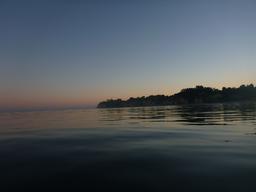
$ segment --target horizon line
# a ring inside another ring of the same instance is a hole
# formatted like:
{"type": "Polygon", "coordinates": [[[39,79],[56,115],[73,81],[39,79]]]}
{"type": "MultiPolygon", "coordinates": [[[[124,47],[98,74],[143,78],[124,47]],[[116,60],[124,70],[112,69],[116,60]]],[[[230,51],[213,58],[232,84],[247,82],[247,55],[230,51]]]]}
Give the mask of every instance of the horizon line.
{"type": "MultiPolygon", "coordinates": [[[[50,111],[69,110],[90,109],[96,109],[98,104],[103,101],[98,101],[98,103],[96,104],[90,104],[72,105],[54,106],[41,106],[23,107],[8,107],[0,109],[0,113],[17,112],[27,112],[46,111],[50,111]]],[[[244,85],[245,86],[251,85],[255,86],[254,83],[251,83],[247,84],[241,84],[240,86],[236,87],[237,86],[229,87],[223,86],[221,89],[208,86],[198,85],[193,86],[192,88],[194,88],[198,86],[202,86],[206,88],[210,88],[218,90],[220,90],[224,88],[238,88],[244,85]]],[[[170,95],[160,94],[147,95],[134,97],[127,97],[128,99],[131,98],[145,97],[152,96],[162,95],[169,96],[174,95],[178,93],[184,89],[188,89],[192,87],[186,87],[188,88],[183,88],[176,92],[170,95]]],[[[109,99],[105,99],[104,101],[114,99],[113,97],[109,99]]],[[[118,98],[116,99],[121,99],[123,100],[125,98],[118,98]]]]}

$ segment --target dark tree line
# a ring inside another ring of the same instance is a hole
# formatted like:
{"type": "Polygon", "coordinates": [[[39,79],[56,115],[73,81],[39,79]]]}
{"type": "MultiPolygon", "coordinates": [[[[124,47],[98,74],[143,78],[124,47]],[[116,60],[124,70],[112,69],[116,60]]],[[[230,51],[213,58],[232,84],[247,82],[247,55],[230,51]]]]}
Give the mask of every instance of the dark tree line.
{"type": "Polygon", "coordinates": [[[223,87],[222,90],[211,88],[209,87],[197,86],[194,88],[189,88],[181,90],[179,93],[170,96],[160,95],[153,95],[146,97],[145,96],[141,97],[134,98],[132,97],[127,100],[116,99],[112,99],[101,102],[98,104],[98,108],[114,108],[127,107],[150,106],[161,106],[166,105],[187,104],[206,103],[227,102],[231,102],[256,101],[256,87],[252,84],[248,85],[242,85],[237,88],[223,87]]]}

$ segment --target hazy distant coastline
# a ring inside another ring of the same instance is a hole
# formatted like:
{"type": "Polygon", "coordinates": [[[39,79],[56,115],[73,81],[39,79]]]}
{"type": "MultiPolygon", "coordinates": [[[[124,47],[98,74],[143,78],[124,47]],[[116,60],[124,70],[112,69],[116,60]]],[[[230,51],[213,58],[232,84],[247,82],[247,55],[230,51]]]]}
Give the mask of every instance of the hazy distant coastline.
{"type": "Polygon", "coordinates": [[[132,97],[127,100],[117,99],[109,99],[105,101],[100,102],[97,106],[99,108],[115,108],[128,107],[151,106],[162,106],[169,105],[192,104],[208,103],[229,102],[252,102],[256,101],[256,87],[252,84],[248,85],[242,85],[237,88],[223,87],[221,90],[209,87],[199,86],[194,87],[196,88],[189,88],[183,89],[178,93],[169,96],[161,95],[153,95],[146,97],[145,96],[141,97],[134,98],[132,97]]]}

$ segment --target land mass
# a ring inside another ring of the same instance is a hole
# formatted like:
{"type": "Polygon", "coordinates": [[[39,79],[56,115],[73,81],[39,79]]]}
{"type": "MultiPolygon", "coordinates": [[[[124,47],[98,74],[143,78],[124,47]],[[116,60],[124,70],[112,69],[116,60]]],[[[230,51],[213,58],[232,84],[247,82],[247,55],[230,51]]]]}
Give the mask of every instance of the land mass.
{"type": "Polygon", "coordinates": [[[192,104],[208,103],[229,102],[256,102],[256,87],[252,84],[248,85],[242,85],[238,88],[224,87],[221,90],[209,87],[199,86],[194,87],[196,88],[189,88],[183,89],[178,93],[169,96],[163,95],[153,95],[145,97],[146,96],[134,98],[132,97],[127,100],[117,99],[109,99],[105,101],[100,102],[97,107],[100,108],[115,108],[128,107],[151,106],[162,106],[169,105],[192,104]]]}

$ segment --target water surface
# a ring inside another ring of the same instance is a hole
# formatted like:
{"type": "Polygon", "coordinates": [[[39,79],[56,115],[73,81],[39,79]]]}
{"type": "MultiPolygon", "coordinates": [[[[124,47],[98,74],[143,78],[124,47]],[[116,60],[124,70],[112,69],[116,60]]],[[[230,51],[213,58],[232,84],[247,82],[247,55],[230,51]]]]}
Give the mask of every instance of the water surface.
{"type": "Polygon", "coordinates": [[[132,108],[49,111],[0,113],[0,178],[2,191],[132,191],[242,191],[256,191],[255,181],[256,175],[256,104],[215,104],[213,105],[197,105],[154,107],[132,108]]]}

